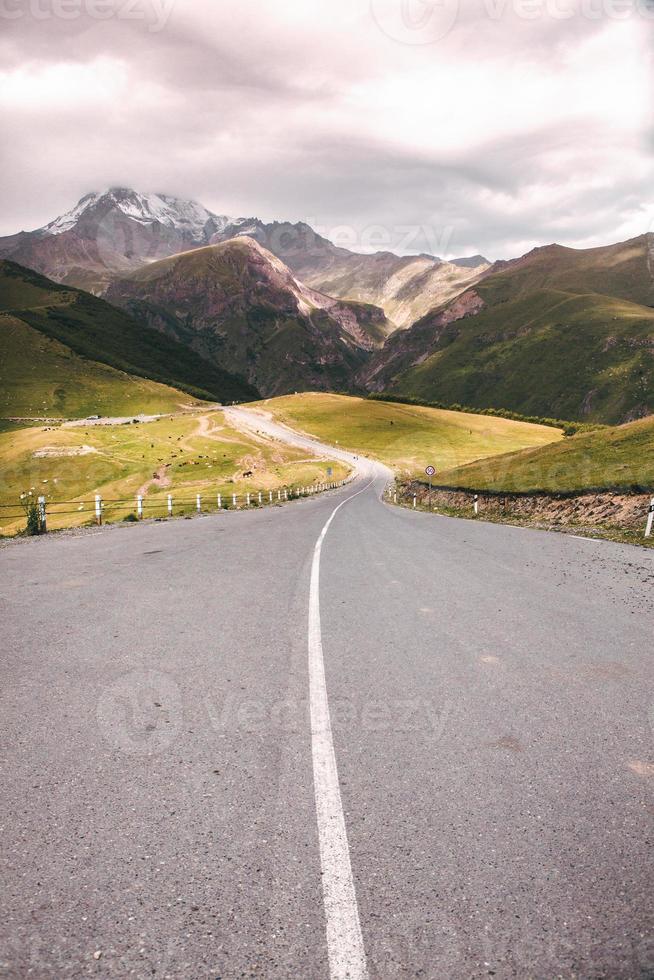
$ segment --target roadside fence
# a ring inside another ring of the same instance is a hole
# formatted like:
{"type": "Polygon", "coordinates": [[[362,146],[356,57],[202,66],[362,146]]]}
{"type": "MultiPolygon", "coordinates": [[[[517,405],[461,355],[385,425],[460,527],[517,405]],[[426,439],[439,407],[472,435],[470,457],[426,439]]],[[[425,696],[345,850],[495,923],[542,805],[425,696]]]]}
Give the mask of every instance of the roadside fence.
{"type": "MultiPolygon", "coordinates": [[[[116,521],[135,521],[151,518],[161,519],[230,510],[242,510],[275,505],[339,488],[348,483],[350,478],[338,481],[322,482],[306,486],[290,487],[281,487],[274,490],[255,490],[239,494],[222,490],[211,493],[204,491],[189,497],[171,493],[150,498],[141,494],[127,498],[105,498],[98,494],[91,499],[63,500],[54,500],[42,495],[35,498],[38,514],[40,533],[44,533],[55,524],[59,527],[72,526],[83,526],[89,523],[101,524],[116,521]],[[71,518],[82,518],[78,522],[71,518]]],[[[0,504],[0,526],[6,524],[12,526],[26,517],[25,505],[19,500],[16,504],[6,503],[0,504]]]]}

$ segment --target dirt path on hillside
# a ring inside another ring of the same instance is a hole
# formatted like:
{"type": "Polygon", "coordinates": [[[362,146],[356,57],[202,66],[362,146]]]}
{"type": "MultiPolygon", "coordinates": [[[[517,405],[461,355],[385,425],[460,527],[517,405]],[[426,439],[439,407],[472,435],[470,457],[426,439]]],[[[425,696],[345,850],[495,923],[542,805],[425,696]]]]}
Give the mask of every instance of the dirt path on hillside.
{"type": "Polygon", "coordinates": [[[142,485],[137,491],[137,495],[145,496],[152,487],[159,489],[165,489],[171,486],[171,480],[167,473],[167,465],[163,463],[155,472],[152,478],[142,485]]]}

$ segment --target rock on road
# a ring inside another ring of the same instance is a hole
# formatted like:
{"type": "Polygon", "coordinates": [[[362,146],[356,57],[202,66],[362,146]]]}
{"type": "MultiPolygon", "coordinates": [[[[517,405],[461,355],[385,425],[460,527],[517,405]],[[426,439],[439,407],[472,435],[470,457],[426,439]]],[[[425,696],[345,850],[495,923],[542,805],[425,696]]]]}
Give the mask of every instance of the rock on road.
{"type": "MultiPolygon", "coordinates": [[[[366,971],[370,977],[640,978],[653,976],[651,840],[654,799],[652,611],[654,555],[640,549],[503,526],[435,517],[382,504],[384,469],[364,460],[358,478],[343,490],[268,509],[24,541],[0,549],[3,635],[1,840],[3,905],[0,977],[327,978],[338,974],[327,938],[313,769],[308,657],[309,593],[317,540],[336,506],[344,500],[322,540],[319,589],[321,640],[340,795],[366,971]]],[[[253,426],[282,438],[273,422],[253,426]]]]}

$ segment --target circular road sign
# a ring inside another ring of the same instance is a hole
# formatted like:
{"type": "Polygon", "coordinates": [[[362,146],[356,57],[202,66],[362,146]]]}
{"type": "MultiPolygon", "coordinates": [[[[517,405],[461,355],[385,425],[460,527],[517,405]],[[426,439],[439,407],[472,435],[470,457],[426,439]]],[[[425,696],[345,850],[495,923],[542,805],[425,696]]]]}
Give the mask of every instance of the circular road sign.
{"type": "Polygon", "coordinates": [[[436,472],[434,467],[430,465],[430,466],[427,467],[425,471],[428,476],[432,477],[435,473],[436,472]]]}

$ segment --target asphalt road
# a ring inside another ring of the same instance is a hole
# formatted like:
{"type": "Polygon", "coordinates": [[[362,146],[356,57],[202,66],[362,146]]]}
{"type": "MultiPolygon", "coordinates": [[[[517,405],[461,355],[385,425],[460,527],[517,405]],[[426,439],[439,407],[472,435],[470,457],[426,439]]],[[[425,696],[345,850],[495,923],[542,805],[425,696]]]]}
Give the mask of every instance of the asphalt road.
{"type": "Polygon", "coordinates": [[[627,546],[415,513],[380,502],[385,474],[366,463],[358,481],[340,491],[268,509],[26,541],[0,549],[3,633],[0,977],[327,978],[350,961],[353,976],[388,977],[653,978],[651,843],[654,812],[653,554],[627,546]],[[322,539],[319,561],[320,636],[311,632],[310,591],[319,537],[336,506],[347,498],[322,539]],[[339,783],[320,811],[313,783],[329,777],[329,744],[333,744],[339,783]],[[321,651],[331,718],[329,730],[317,724],[321,651]],[[340,807],[347,835],[328,850],[340,807]],[[358,917],[364,961],[356,959],[352,913],[358,917]],[[338,959],[342,937],[351,938],[353,959],[338,959]]]}

